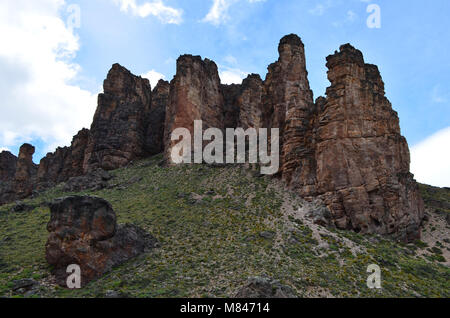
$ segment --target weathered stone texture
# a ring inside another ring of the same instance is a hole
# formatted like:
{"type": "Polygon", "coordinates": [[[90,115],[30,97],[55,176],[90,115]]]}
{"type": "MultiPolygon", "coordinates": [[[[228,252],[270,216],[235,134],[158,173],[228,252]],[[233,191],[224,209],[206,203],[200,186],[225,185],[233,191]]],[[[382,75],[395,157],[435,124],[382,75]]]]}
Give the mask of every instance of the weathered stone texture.
{"type": "MultiPolygon", "coordinates": [[[[104,83],[104,93],[99,95],[97,110],[90,130],[83,130],[75,137],[70,147],[60,148],[42,160],[36,177],[36,167],[32,162],[33,147],[25,144],[18,159],[7,153],[0,154],[0,204],[30,195],[33,187],[42,188],[101,169],[110,170],[124,166],[136,159],[163,152],[169,163],[172,147],[177,141],[170,141],[171,133],[177,128],[187,128],[193,136],[194,120],[203,120],[203,130],[211,127],[218,128],[278,128],[280,132],[280,176],[288,186],[305,198],[321,197],[331,212],[331,222],[343,229],[350,229],[364,233],[391,234],[405,240],[413,240],[419,237],[424,208],[416,183],[410,173],[410,156],[406,139],[401,136],[398,116],[385,96],[383,81],[376,66],[365,63],[362,53],[348,44],[341,46],[340,51],[327,57],[328,77],[331,83],[324,97],[317,98],[315,102],[309,85],[304,46],[298,35],[291,34],[282,38],[278,47],[279,59],[268,67],[268,73],[264,81],[258,75],[250,74],[241,84],[221,85],[217,67],[212,60],[185,54],[178,59],[176,75],[170,83],[161,80],[152,92],[148,80],[135,76],[118,64],[113,65],[104,83]]],[[[78,185],[84,179],[74,179],[78,185]]],[[[97,184],[104,186],[103,180],[97,184]]]]}
{"type": "Polygon", "coordinates": [[[4,151],[0,153],[0,182],[4,182],[11,181],[14,177],[16,169],[18,158],[8,151],[4,151]]]}
{"type": "Polygon", "coordinates": [[[152,155],[158,154],[163,152],[164,148],[164,128],[165,122],[166,112],[170,91],[170,83],[164,80],[160,80],[157,85],[154,89],[152,93],[152,99],[151,108],[148,117],[146,136],[145,151],[147,154],[152,155]]]}
{"type": "Polygon", "coordinates": [[[267,95],[266,100],[273,111],[270,128],[280,128],[281,172],[282,178],[288,185],[302,189],[302,194],[309,194],[314,191],[315,175],[315,168],[312,130],[315,110],[312,92],[309,85],[304,46],[301,40],[297,35],[292,34],[282,38],[278,49],[280,57],[278,61],[270,66],[265,82],[267,95]]]}
{"type": "Polygon", "coordinates": [[[38,170],[38,189],[45,189],[58,183],[66,181],[70,178],[80,176],[84,174],[84,170],[83,168],[85,156],[85,152],[89,141],[90,133],[88,129],[83,129],[74,137],[70,147],[57,148],[55,152],[47,154],[47,156],[41,159],[38,170]]]}
{"type": "Polygon", "coordinates": [[[23,144],[20,148],[19,153],[18,162],[17,160],[16,170],[13,182],[13,188],[16,195],[18,199],[26,198],[28,196],[32,194],[34,184],[37,172],[37,165],[33,163],[33,155],[35,151],[35,147],[29,144],[23,144]]]}
{"type": "Polygon", "coordinates": [[[318,102],[319,110],[317,124],[315,156],[317,163],[316,177],[317,194],[322,195],[332,212],[335,222],[340,228],[351,229],[365,233],[395,234],[403,239],[411,240],[420,236],[419,226],[423,216],[423,204],[412,176],[409,172],[410,158],[407,142],[400,134],[398,115],[392,108],[384,93],[384,84],[376,66],[365,64],[361,52],[347,44],[342,46],[339,51],[327,58],[328,75],[331,85],[327,90],[327,98],[318,102]]]}
{"type": "Polygon", "coordinates": [[[124,166],[133,160],[145,156],[146,137],[148,116],[151,108],[151,90],[149,80],[135,76],[129,71],[118,64],[114,64],[104,83],[104,93],[98,96],[98,105],[91,128],[91,132],[84,165],[84,172],[98,168],[110,170],[124,166]]]}
{"type": "Polygon", "coordinates": [[[193,136],[194,128],[194,120],[203,120],[203,129],[207,129],[211,127],[222,129],[224,128],[224,100],[221,93],[220,80],[217,67],[215,63],[208,59],[202,60],[201,56],[183,55],[177,61],[177,71],[175,77],[171,82],[169,102],[166,115],[165,132],[165,149],[166,159],[170,160],[170,155],[173,145],[177,142],[172,142],[170,136],[173,131],[177,128],[187,128],[193,136]]]}
{"type": "Polygon", "coordinates": [[[46,246],[46,258],[49,264],[54,266],[53,272],[59,284],[66,287],[67,267],[72,264],[79,265],[81,270],[81,282],[83,286],[90,281],[99,277],[109,271],[115,266],[135,257],[149,249],[157,246],[157,240],[141,229],[133,225],[116,225],[116,215],[109,203],[101,198],[91,197],[72,196],[56,200],[50,205],[51,213],[51,218],[47,226],[48,231],[50,232],[46,246]]]}

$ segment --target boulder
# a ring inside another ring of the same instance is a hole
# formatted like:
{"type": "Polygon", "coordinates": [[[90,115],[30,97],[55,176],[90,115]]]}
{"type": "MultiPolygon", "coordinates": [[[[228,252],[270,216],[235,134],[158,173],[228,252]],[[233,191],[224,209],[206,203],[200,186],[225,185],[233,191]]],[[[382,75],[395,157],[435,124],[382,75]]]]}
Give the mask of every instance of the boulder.
{"type": "Polygon", "coordinates": [[[81,282],[83,286],[92,280],[100,277],[114,267],[143,253],[157,246],[156,238],[134,225],[116,225],[116,215],[109,203],[101,198],[84,196],[71,196],[55,200],[50,206],[51,217],[46,229],[50,232],[46,246],[46,258],[48,263],[53,266],[53,273],[61,286],[66,286],[67,275],[66,271],[67,267],[72,264],[79,265],[81,270],[81,282]]]}

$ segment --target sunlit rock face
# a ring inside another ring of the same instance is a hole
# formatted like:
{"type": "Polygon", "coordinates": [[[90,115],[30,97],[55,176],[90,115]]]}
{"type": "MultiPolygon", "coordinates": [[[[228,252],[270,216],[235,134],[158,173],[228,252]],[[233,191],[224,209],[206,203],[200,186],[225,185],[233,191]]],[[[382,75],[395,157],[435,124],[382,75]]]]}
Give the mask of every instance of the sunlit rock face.
{"type": "Polygon", "coordinates": [[[148,80],[134,75],[129,71],[118,64],[114,64],[104,83],[104,93],[98,96],[98,106],[91,127],[91,132],[84,165],[85,172],[99,168],[110,170],[124,166],[134,159],[143,157],[145,153],[146,134],[148,125],[148,118],[151,107],[151,88],[148,80]]]}
{"type": "Polygon", "coordinates": [[[34,189],[44,189],[74,177],[101,169],[110,170],[128,165],[132,161],[163,152],[165,161],[170,163],[172,150],[177,141],[171,141],[171,133],[177,128],[187,128],[193,136],[195,119],[203,122],[202,129],[217,128],[223,131],[227,128],[278,128],[280,132],[280,169],[278,175],[288,187],[307,199],[322,198],[328,208],[332,222],[338,227],[364,233],[375,233],[395,236],[408,242],[419,237],[424,210],[423,203],[410,170],[410,157],[407,142],[400,134],[399,119],[385,95],[383,81],[377,66],[366,64],[361,52],[348,44],[341,46],[339,51],[327,57],[328,78],[331,83],[326,92],[326,96],[317,98],[315,102],[309,85],[304,44],[297,35],[291,34],[281,39],[278,47],[279,59],[268,67],[268,73],[263,81],[258,74],[250,74],[241,84],[223,85],[220,81],[217,65],[212,61],[199,56],[183,55],[177,61],[176,75],[170,83],[161,80],[152,91],[148,80],[136,76],[118,64],[113,65],[104,83],[104,93],[99,95],[97,108],[90,131],[85,128],[75,136],[70,147],[60,148],[45,157],[37,168],[32,162],[34,147],[25,144],[18,158],[6,152],[0,154],[0,204],[30,195],[34,189]]]}
{"type": "Polygon", "coordinates": [[[314,193],[314,180],[315,169],[313,143],[312,139],[314,112],[313,94],[309,85],[304,45],[298,35],[290,34],[281,39],[278,47],[279,55],[278,61],[269,66],[265,82],[266,92],[265,103],[271,114],[269,118],[271,128],[279,128],[281,138],[280,142],[281,156],[281,174],[283,179],[288,185],[299,189],[303,195],[314,193]]]}
{"type": "Polygon", "coordinates": [[[193,136],[194,129],[194,120],[203,120],[203,129],[212,128],[224,129],[224,99],[221,91],[220,80],[217,67],[215,63],[207,58],[203,60],[200,56],[184,55],[177,60],[177,71],[175,76],[170,85],[170,94],[167,108],[165,126],[165,138],[164,136],[166,158],[170,163],[172,147],[177,142],[171,141],[170,135],[176,128],[187,128],[193,136]]]}
{"type": "Polygon", "coordinates": [[[384,85],[377,67],[369,64],[365,64],[362,53],[347,43],[340,47],[340,51],[327,58],[328,75],[331,85],[327,90],[327,97],[316,102],[317,118],[315,128],[316,192],[322,196],[329,207],[337,226],[346,229],[351,229],[365,233],[394,234],[405,240],[412,240],[420,236],[419,226],[423,217],[424,207],[415,182],[409,171],[410,157],[408,146],[405,138],[401,136],[398,116],[385,96],[384,85]]]}

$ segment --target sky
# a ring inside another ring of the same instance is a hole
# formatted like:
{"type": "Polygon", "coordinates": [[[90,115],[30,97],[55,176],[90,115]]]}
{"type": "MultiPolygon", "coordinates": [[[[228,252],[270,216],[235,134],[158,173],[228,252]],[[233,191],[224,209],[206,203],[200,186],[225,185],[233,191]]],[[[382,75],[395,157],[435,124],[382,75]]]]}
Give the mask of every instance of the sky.
{"type": "Polygon", "coordinates": [[[149,78],[154,87],[159,78],[170,80],[174,77],[178,55],[189,53],[209,58],[217,62],[222,83],[238,83],[250,73],[258,73],[265,79],[267,66],[278,59],[277,45],[281,37],[292,32],[298,34],[304,42],[310,83],[315,97],[323,96],[329,83],[326,75],[325,58],[345,43],[350,43],[363,52],[366,62],[378,65],[385,83],[387,96],[399,114],[402,133],[407,139],[411,150],[411,169],[418,181],[432,185],[450,187],[450,60],[447,55],[450,50],[449,21],[450,0],[425,1],[421,0],[66,0],[1,0],[0,5],[0,150],[8,150],[17,155],[20,145],[27,141],[36,147],[35,162],[57,147],[70,145],[72,137],[83,127],[89,128],[95,111],[98,92],[102,92],[102,83],[113,63],[119,63],[137,75],[149,78]]]}

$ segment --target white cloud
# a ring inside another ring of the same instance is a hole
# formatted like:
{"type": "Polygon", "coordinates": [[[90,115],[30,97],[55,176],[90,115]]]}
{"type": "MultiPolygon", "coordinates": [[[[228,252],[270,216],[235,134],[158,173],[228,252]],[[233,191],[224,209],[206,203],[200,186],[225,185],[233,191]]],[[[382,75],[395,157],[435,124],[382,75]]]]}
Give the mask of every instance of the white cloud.
{"type": "Polygon", "coordinates": [[[450,154],[450,127],[449,127],[440,131],[418,144],[411,148],[411,170],[417,180],[422,183],[440,187],[450,187],[450,166],[449,162],[450,154]]]}
{"type": "MultiPolygon", "coordinates": [[[[213,4],[206,16],[203,18],[202,22],[208,22],[212,24],[217,26],[226,22],[231,18],[228,15],[228,11],[230,6],[242,0],[213,0],[213,4]]],[[[267,0],[246,0],[250,3],[265,2],[267,0]]]]}
{"type": "Polygon", "coordinates": [[[50,151],[53,145],[69,145],[73,135],[80,129],[90,125],[96,106],[96,95],[73,84],[79,74],[80,66],[72,62],[79,47],[78,38],[62,19],[62,14],[67,8],[63,0],[42,0],[38,1],[16,0],[2,0],[0,4],[0,43],[0,95],[2,99],[0,106],[0,147],[9,147],[40,137],[48,147],[44,151],[50,151]]]}
{"type": "Polygon", "coordinates": [[[234,56],[230,55],[227,55],[224,59],[225,62],[231,65],[237,65],[237,60],[234,56]]]}
{"type": "Polygon", "coordinates": [[[150,71],[142,75],[140,75],[144,78],[145,78],[149,79],[152,89],[155,87],[160,79],[165,79],[165,76],[162,74],[154,70],[150,70],[150,71]]]}
{"type": "Polygon", "coordinates": [[[446,103],[448,99],[447,100],[446,94],[441,91],[440,86],[441,85],[436,85],[433,89],[431,93],[431,99],[433,103],[446,103]]]}
{"type": "Polygon", "coordinates": [[[316,4],[315,7],[307,11],[312,15],[319,16],[321,16],[329,9],[333,6],[333,4],[331,0],[324,1],[326,2],[316,4]]]}
{"type": "Polygon", "coordinates": [[[4,151],[9,151],[11,150],[5,147],[0,147],[0,153],[4,151]]]}
{"type": "Polygon", "coordinates": [[[224,69],[225,70],[219,72],[220,79],[222,84],[228,84],[226,85],[233,84],[241,84],[243,79],[247,77],[249,73],[248,73],[236,68],[222,67],[220,67],[224,69]]]}
{"type": "Polygon", "coordinates": [[[173,24],[178,24],[182,23],[183,19],[182,20],[183,11],[180,9],[173,8],[164,4],[161,0],[157,0],[150,2],[146,2],[140,5],[136,3],[136,0],[113,0],[116,4],[120,6],[121,11],[126,12],[130,12],[134,15],[144,18],[150,16],[154,16],[158,18],[162,23],[173,24]]]}
{"type": "Polygon", "coordinates": [[[347,13],[347,21],[353,22],[357,18],[357,14],[351,10],[350,9],[347,13]]]}

